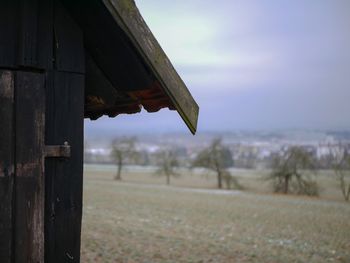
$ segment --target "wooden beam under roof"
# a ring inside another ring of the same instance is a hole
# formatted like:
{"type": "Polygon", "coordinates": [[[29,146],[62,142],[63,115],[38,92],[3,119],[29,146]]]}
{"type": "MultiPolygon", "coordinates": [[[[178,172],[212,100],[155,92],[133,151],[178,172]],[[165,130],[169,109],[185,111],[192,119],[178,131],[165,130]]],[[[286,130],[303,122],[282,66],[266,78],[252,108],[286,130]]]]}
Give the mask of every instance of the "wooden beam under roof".
{"type": "Polygon", "coordinates": [[[132,43],[143,58],[145,63],[151,70],[161,84],[162,87],[171,100],[180,115],[193,134],[196,132],[199,111],[199,107],[184,83],[174,68],[154,36],[143,19],[133,0],[102,0],[105,5],[117,23],[128,36],[132,43]]]}

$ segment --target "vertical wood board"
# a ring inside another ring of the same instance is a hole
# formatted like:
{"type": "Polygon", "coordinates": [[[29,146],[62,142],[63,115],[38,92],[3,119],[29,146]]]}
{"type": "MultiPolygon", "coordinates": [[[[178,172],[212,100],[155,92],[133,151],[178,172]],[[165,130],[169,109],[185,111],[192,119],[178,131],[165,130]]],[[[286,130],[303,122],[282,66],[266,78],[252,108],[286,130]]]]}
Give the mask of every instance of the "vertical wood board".
{"type": "Polygon", "coordinates": [[[17,18],[18,18],[16,13],[17,9],[17,5],[15,4],[13,0],[1,0],[0,17],[0,67],[14,67],[16,63],[17,53],[16,49],[18,40],[17,35],[18,34],[17,27],[17,18]]]}
{"type": "Polygon", "coordinates": [[[80,244],[82,204],[83,164],[83,125],[84,103],[84,75],[72,73],[60,72],[52,72],[48,74],[47,89],[46,133],[46,145],[52,145],[63,144],[66,140],[71,146],[71,157],[67,159],[46,159],[45,163],[46,185],[45,210],[45,260],[48,262],[79,262],[80,258],[80,244]]]}
{"type": "Polygon", "coordinates": [[[1,0],[0,17],[0,67],[5,68],[18,69],[29,68],[39,70],[48,69],[52,69],[52,59],[53,55],[52,51],[53,33],[53,15],[52,0],[1,0]]]}
{"type": "Polygon", "coordinates": [[[45,99],[44,74],[21,72],[16,72],[15,85],[15,101],[16,105],[15,109],[16,127],[16,168],[15,189],[16,193],[15,202],[15,262],[44,262],[44,169],[44,159],[43,153],[44,149],[45,117],[45,99]]]}
{"type": "Polygon", "coordinates": [[[18,66],[40,69],[51,69],[53,62],[52,63],[53,53],[52,49],[53,47],[53,5],[52,0],[19,0],[19,5],[18,16],[19,24],[18,31],[19,29],[18,48],[18,66]]]}
{"type": "Polygon", "coordinates": [[[62,5],[60,1],[56,0],[54,8],[54,35],[55,41],[54,45],[55,51],[55,60],[56,70],[61,71],[79,73],[84,73],[85,71],[84,49],[83,34],[80,28],[65,9],[62,5]]]}
{"type": "Polygon", "coordinates": [[[78,23],[84,34],[85,48],[92,58],[101,69],[113,86],[119,90],[127,91],[140,90],[150,87],[154,81],[152,74],[146,68],[141,58],[136,51],[130,44],[130,41],[115,21],[104,5],[102,1],[85,1],[83,5],[80,1],[62,0],[62,3],[78,23]]]}
{"type": "Polygon", "coordinates": [[[13,240],[12,236],[13,228],[13,219],[12,215],[13,211],[13,196],[14,174],[14,148],[13,150],[14,142],[13,112],[14,106],[14,74],[10,71],[0,71],[0,148],[0,262],[5,263],[12,262],[12,246],[13,240]]]}

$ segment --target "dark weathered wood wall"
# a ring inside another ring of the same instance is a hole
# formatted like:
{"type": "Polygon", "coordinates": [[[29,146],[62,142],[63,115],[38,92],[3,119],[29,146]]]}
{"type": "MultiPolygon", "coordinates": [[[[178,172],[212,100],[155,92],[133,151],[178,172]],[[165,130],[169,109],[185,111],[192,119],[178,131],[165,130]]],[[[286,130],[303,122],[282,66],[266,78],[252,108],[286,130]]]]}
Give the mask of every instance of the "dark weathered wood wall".
{"type": "Polygon", "coordinates": [[[83,142],[84,89],[85,71],[83,36],[79,27],[62,6],[58,0],[5,0],[1,2],[0,15],[0,201],[0,262],[80,262],[80,237],[82,206],[83,142]],[[62,145],[66,140],[71,146],[71,155],[70,159],[52,158],[45,158],[45,145],[62,145]]]}
{"type": "Polygon", "coordinates": [[[45,107],[45,102],[43,98],[45,97],[44,76],[43,74],[19,71],[15,75],[15,168],[15,182],[14,187],[15,195],[12,209],[14,210],[14,222],[13,226],[14,230],[14,257],[16,262],[42,262],[44,257],[44,193],[45,189],[44,182],[44,157],[43,153],[44,149],[45,107]]]}
{"type": "Polygon", "coordinates": [[[80,242],[82,207],[82,185],[83,163],[83,129],[84,107],[84,93],[85,69],[83,37],[81,30],[63,7],[59,1],[55,1],[54,12],[54,45],[55,49],[54,64],[54,70],[47,73],[47,81],[46,144],[53,145],[61,144],[66,141],[71,145],[72,152],[70,159],[46,159],[45,169],[46,173],[46,184],[45,229],[45,262],[80,262],[80,242]]]}
{"type": "Polygon", "coordinates": [[[44,147],[45,109],[45,96],[44,75],[31,72],[0,70],[0,123],[0,195],[1,200],[0,213],[0,262],[43,262],[44,256],[44,193],[45,189],[44,180],[44,158],[43,151],[44,147]]]}
{"type": "Polygon", "coordinates": [[[14,132],[14,77],[12,72],[0,70],[0,75],[0,150],[0,259],[4,262],[11,262],[13,241],[12,237],[13,229],[13,211],[12,207],[14,192],[14,179],[15,175],[14,166],[14,139],[15,141],[14,132]]]}

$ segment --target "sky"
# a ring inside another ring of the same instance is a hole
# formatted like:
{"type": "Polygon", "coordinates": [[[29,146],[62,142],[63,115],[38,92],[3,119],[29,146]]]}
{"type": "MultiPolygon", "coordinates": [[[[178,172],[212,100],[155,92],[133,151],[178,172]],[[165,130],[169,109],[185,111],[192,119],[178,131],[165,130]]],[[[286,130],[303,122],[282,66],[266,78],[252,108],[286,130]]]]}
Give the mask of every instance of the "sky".
{"type": "MultiPolygon", "coordinates": [[[[200,107],[198,132],[211,131],[298,129],[316,129],[327,130],[350,129],[350,0],[220,0],[135,0],[144,19],[168,56],[200,107]]],[[[143,132],[189,132],[179,116],[176,112],[164,109],[156,113],[143,113],[131,115],[121,115],[114,119],[102,118],[95,122],[85,121],[86,131],[102,132],[107,130],[118,134],[131,132],[137,130],[143,132]]]]}

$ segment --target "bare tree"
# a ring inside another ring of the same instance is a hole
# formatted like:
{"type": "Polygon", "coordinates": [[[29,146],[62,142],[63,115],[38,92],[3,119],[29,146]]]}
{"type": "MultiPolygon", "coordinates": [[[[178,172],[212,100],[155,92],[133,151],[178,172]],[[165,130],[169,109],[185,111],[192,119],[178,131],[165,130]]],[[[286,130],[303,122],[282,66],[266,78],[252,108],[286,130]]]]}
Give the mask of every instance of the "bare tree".
{"type": "Polygon", "coordinates": [[[135,145],[136,143],[136,138],[134,137],[124,137],[122,138],[118,138],[113,140],[112,145],[112,150],[111,155],[113,159],[116,163],[118,167],[117,172],[114,178],[116,180],[122,180],[121,175],[122,169],[126,161],[129,160],[135,159],[137,153],[135,145]]]}
{"type": "Polygon", "coordinates": [[[331,160],[331,165],[339,184],[339,189],[340,189],[345,201],[349,202],[350,200],[350,144],[342,143],[344,142],[339,142],[338,144],[333,146],[333,147],[329,145],[329,156],[331,160]]]}
{"type": "Polygon", "coordinates": [[[217,185],[220,190],[223,186],[224,182],[229,190],[232,186],[236,188],[242,188],[238,183],[237,179],[231,175],[227,168],[233,166],[233,160],[232,155],[230,150],[222,144],[221,138],[217,138],[212,141],[209,147],[206,148],[199,153],[196,159],[192,162],[192,167],[202,167],[211,170],[215,172],[217,176],[217,185]]]}
{"type": "Polygon", "coordinates": [[[309,174],[305,173],[305,170],[311,171],[314,173],[316,173],[313,156],[307,150],[302,147],[298,146],[292,146],[287,149],[283,154],[279,154],[273,159],[272,166],[272,171],[269,175],[268,179],[273,181],[274,191],[286,194],[290,193],[299,194],[314,195],[318,195],[318,187],[316,182],[311,178],[309,174]]]}
{"type": "Polygon", "coordinates": [[[166,149],[161,151],[160,151],[157,156],[157,160],[158,168],[156,172],[157,175],[162,175],[166,177],[166,184],[170,186],[170,181],[171,177],[179,177],[180,175],[181,174],[177,173],[176,169],[179,165],[179,162],[176,155],[172,150],[166,149]]]}

